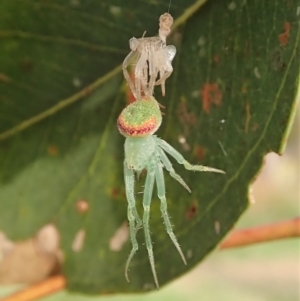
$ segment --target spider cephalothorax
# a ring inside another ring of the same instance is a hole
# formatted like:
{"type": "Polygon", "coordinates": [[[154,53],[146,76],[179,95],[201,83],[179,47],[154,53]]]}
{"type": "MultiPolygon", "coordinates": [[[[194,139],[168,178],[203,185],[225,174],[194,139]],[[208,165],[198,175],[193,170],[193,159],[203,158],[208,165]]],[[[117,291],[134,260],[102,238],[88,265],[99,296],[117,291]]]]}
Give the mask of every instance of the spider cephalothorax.
{"type": "Polygon", "coordinates": [[[165,141],[152,134],[154,134],[161,124],[162,118],[158,103],[154,97],[145,97],[132,103],[123,110],[118,119],[118,127],[122,135],[126,136],[125,147],[124,174],[126,190],[126,195],[128,203],[128,216],[132,246],[132,250],[126,264],[125,273],[126,278],[128,281],[128,268],[131,260],[134,254],[138,249],[136,234],[139,228],[143,227],[145,236],[146,246],[155,283],[157,287],[159,286],[155,268],[154,258],[149,226],[150,208],[154,183],[156,183],[158,197],[161,202],[160,208],[167,232],[186,265],[185,257],[181,249],[173,232],[169,217],[167,211],[167,205],[165,193],[165,185],[163,171],[163,167],[169,172],[171,176],[186,188],[190,192],[192,192],[184,181],[175,171],[166,153],[175,159],[178,163],[183,165],[187,170],[225,173],[221,170],[200,165],[191,165],[181,154],[165,141]],[[142,220],[137,212],[134,189],[135,177],[134,172],[138,174],[145,169],[147,173],[143,197],[143,207],[144,211],[142,220]]]}

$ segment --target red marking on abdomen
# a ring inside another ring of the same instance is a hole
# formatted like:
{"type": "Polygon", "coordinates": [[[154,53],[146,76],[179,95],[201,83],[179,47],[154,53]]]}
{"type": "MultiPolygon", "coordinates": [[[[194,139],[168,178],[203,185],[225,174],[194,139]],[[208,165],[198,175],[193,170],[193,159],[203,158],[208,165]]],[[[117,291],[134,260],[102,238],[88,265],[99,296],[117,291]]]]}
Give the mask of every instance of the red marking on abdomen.
{"type": "Polygon", "coordinates": [[[157,122],[155,117],[151,117],[141,125],[137,126],[127,124],[121,116],[118,117],[117,123],[119,131],[125,136],[132,137],[142,137],[150,135],[157,130],[157,122]]]}

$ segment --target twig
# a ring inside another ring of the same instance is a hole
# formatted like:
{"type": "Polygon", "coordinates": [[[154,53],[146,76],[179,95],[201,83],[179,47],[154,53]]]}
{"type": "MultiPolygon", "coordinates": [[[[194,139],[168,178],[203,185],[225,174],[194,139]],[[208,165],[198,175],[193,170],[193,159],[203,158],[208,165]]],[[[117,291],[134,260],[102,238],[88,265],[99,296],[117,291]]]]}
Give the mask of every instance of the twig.
{"type": "MultiPolygon", "coordinates": [[[[242,246],[279,239],[295,237],[300,237],[300,217],[298,217],[290,220],[274,224],[241,230],[237,230],[230,234],[228,238],[221,244],[220,248],[225,249],[242,246]]],[[[66,279],[61,275],[50,278],[42,282],[27,288],[22,291],[15,293],[8,297],[1,299],[3,301],[32,301],[47,296],[63,289],[66,287],[66,279]]]]}
{"type": "Polygon", "coordinates": [[[221,244],[220,248],[223,249],[243,246],[256,243],[269,241],[281,239],[285,238],[298,237],[300,236],[300,217],[298,217],[287,221],[281,222],[274,224],[266,225],[248,229],[237,230],[230,234],[230,236],[221,244]]]}
{"type": "Polygon", "coordinates": [[[61,290],[65,288],[66,284],[66,279],[61,275],[57,276],[55,276],[48,279],[40,283],[38,283],[27,288],[23,290],[13,294],[11,296],[1,299],[3,301],[32,301],[49,295],[61,290]]]}

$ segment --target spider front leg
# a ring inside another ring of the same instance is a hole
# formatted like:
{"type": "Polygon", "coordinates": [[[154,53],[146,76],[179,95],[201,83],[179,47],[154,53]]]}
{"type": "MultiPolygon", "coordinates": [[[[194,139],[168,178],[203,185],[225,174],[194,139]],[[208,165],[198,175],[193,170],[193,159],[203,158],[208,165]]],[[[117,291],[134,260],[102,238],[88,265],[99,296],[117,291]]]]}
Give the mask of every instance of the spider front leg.
{"type": "Polygon", "coordinates": [[[187,264],[185,257],[182,251],[174,233],[172,227],[168,214],[167,209],[167,205],[165,193],[165,184],[162,166],[160,162],[158,162],[155,169],[155,175],[156,179],[157,189],[158,196],[161,202],[160,209],[163,217],[167,232],[179,253],[185,265],[187,264]]]}
{"type": "Polygon", "coordinates": [[[158,148],[158,152],[160,157],[160,159],[165,167],[169,172],[171,176],[179,182],[185,189],[191,193],[191,191],[189,187],[185,182],[175,171],[171,163],[168,158],[164,152],[161,148],[158,148]]]}
{"type": "Polygon", "coordinates": [[[222,170],[206,166],[200,165],[193,165],[191,164],[186,160],[184,158],[180,153],[169,144],[163,140],[159,138],[155,137],[156,140],[158,145],[165,151],[169,154],[180,164],[184,165],[184,167],[188,170],[196,171],[211,172],[221,173],[225,174],[226,173],[222,170]]]}
{"type": "Polygon", "coordinates": [[[125,161],[124,162],[124,175],[126,192],[126,196],[128,203],[128,208],[127,212],[128,216],[130,232],[130,237],[132,244],[132,249],[130,254],[127,260],[125,268],[125,277],[128,282],[129,282],[128,272],[129,266],[130,263],[135,253],[138,249],[138,245],[136,237],[136,232],[137,234],[138,229],[140,229],[142,225],[142,221],[138,214],[136,207],[136,204],[134,194],[134,182],[135,180],[134,175],[134,171],[128,168],[128,167],[125,161]]]}
{"type": "Polygon", "coordinates": [[[155,283],[157,288],[159,288],[159,287],[155,266],[153,251],[152,243],[150,233],[149,223],[150,211],[150,206],[152,198],[153,189],[155,176],[155,173],[153,169],[153,162],[150,162],[149,166],[150,166],[147,171],[147,175],[145,185],[143,200],[143,206],[144,210],[143,219],[143,224],[145,236],[145,241],[150,263],[151,268],[155,283]]]}

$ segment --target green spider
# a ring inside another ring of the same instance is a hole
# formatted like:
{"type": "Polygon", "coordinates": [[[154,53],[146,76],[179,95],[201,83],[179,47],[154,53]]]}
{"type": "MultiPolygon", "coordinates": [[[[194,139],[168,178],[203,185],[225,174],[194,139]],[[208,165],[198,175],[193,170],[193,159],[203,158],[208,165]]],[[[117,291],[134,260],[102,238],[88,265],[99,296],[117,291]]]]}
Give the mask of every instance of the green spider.
{"type": "Polygon", "coordinates": [[[159,287],[155,266],[154,258],[149,226],[150,208],[154,183],[156,182],[158,197],[161,201],[160,208],[167,232],[179,253],[185,265],[186,260],[174,233],[172,227],[167,211],[167,205],[165,193],[165,184],[163,172],[163,166],[167,169],[171,176],[187,189],[190,193],[191,190],[181,177],[176,173],[166,154],[166,153],[175,159],[178,163],[183,165],[188,170],[224,173],[224,171],[217,169],[200,165],[192,165],[176,150],[166,142],[153,134],[157,131],[161,124],[162,120],[162,115],[158,104],[154,97],[150,96],[145,96],[129,105],[123,110],[118,118],[117,124],[120,133],[126,137],[125,147],[124,173],[126,192],[126,196],[128,203],[128,216],[132,249],[125,267],[125,277],[129,283],[128,272],[129,265],[135,253],[138,249],[138,243],[136,238],[137,230],[143,227],[145,236],[146,246],[155,283],[157,288],[159,287]],[[143,218],[141,219],[137,211],[134,190],[135,172],[139,175],[143,170],[147,170],[146,180],[143,197],[143,218]]]}

